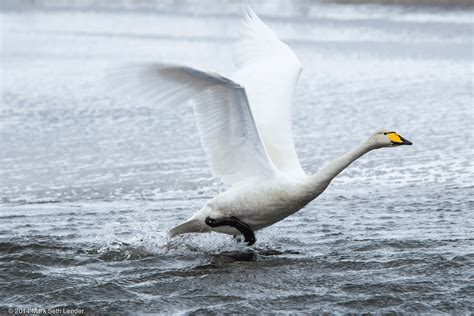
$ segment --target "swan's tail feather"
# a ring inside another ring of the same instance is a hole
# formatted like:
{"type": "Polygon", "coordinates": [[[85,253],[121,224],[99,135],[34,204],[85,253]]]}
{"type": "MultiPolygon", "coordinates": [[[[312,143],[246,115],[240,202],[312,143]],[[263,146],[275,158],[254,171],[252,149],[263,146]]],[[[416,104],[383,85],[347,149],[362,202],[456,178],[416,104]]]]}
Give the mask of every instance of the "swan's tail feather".
{"type": "Polygon", "coordinates": [[[168,236],[172,238],[178,235],[186,233],[198,232],[202,232],[206,231],[206,228],[204,224],[203,226],[203,222],[197,219],[193,219],[193,220],[188,221],[181,224],[175,227],[168,231],[168,236]]]}

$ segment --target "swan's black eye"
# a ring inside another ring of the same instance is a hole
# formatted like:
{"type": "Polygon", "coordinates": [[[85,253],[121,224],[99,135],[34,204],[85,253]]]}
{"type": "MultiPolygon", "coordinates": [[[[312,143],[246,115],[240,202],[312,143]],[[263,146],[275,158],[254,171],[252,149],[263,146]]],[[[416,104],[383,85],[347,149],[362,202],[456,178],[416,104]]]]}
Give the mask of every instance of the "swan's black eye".
{"type": "Polygon", "coordinates": [[[385,132],[382,134],[386,135],[389,133],[385,132]]]}

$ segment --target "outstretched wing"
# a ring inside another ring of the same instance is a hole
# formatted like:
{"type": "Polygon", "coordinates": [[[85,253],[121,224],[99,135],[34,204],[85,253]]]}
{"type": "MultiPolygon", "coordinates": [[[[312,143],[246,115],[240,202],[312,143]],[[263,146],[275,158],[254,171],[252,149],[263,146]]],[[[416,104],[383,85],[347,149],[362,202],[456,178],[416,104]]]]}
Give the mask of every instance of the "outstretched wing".
{"type": "Polygon", "coordinates": [[[234,60],[238,69],[232,77],[245,87],[254,116],[257,125],[268,154],[275,165],[281,171],[297,175],[304,175],[294,147],[292,128],[292,101],[295,87],[302,69],[300,61],[289,47],[278,39],[276,35],[263,23],[249,6],[246,11],[241,37],[234,50],[234,60]]]}
{"type": "Polygon", "coordinates": [[[200,138],[208,158],[211,171],[214,176],[220,177],[225,184],[231,185],[257,177],[267,177],[272,175],[276,170],[263,145],[249,106],[245,89],[233,81],[219,74],[206,72],[183,66],[157,64],[132,66],[126,74],[127,81],[136,80],[135,87],[139,86],[141,96],[137,96],[140,102],[152,101],[161,105],[175,105],[192,99],[200,138]]]}

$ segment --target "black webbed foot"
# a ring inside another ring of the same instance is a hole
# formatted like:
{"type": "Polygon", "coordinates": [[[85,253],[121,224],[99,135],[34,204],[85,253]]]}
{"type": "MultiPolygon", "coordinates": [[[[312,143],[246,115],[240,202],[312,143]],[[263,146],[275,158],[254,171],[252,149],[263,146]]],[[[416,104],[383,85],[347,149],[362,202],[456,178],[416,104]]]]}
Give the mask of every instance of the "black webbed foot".
{"type": "Polygon", "coordinates": [[[237,243],[242,242],[242,239],[240,235],[233,235],[233,237],[232,237],[234,241],[239,242],[237,243]]]}
{"type": "Polygon", "coordinates": [[[253,231],[250,226],[245,223],[241,221],[237,218],[232,216],[233,217],[225,217],[218,219],[214,219],[208,216],[205,220],[205,222],[209,227],[229,226],[233,227],[240,231],[243,236],[245,241],[249,246],[255,243],[256,241],[255,235],[253,231]]]}

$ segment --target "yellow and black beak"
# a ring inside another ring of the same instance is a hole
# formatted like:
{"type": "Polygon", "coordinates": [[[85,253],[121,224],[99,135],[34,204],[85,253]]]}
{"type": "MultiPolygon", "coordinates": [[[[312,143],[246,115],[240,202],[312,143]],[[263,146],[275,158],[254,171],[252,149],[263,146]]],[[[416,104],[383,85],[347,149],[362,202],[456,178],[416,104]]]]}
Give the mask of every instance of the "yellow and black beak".
{"type": "Polygon", "coordinates": [[[387,135],[392,143],[392,144],[397,145],[412,145],[412,142],[402,137],[395,132],[388,132],[387,135]]]}

